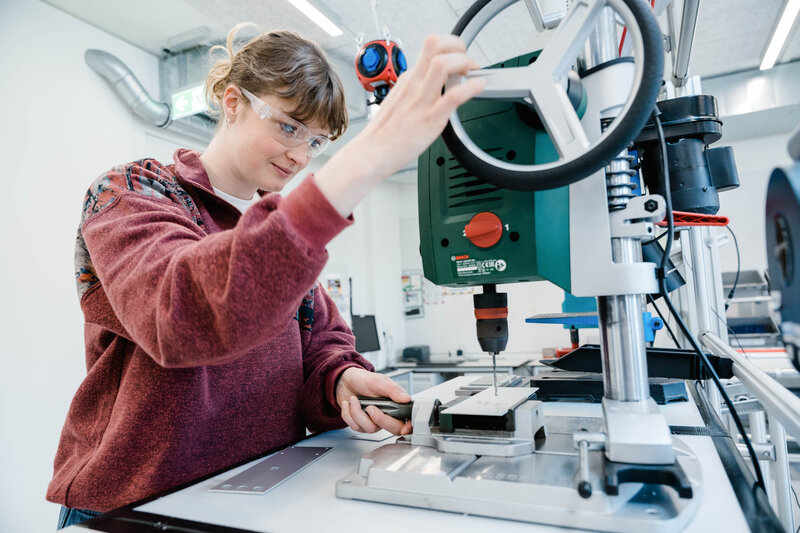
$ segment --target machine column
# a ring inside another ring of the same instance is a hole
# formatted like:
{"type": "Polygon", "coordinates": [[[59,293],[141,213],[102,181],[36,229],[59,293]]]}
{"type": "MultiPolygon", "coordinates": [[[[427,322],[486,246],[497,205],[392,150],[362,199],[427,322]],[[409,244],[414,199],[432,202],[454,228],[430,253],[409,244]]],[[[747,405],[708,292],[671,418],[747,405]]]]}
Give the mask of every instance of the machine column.
{"type": "MultiPolygon", "coordinates": [[[[642,318],[643,306],[643,295],[598,296],[598,311],[601,340],[601,351],[603,359],[604,385],[604,396],[610,399],[622,401],[641,401],[650,397],[647,373],[646,351],[642,318]]],[[[638,254],[640,261],[641,249],[638,241],[627,239],[612,239],[613,258],[617,262],[635,262],[638,254]]]]}
{"type": "MultiPolygon", "coordinates": [[[[604,381],[604,397],[614,400],[633,402],[646,400],[650,397],[649,390],[642,313],[644,309],[644,295],[601,296],[597,299],[604,381]]],[[[618,58],[616,23],[614,13],[611,9],[605,8],[584,53],[585,68],[590,68],[618,58]]],[[[634,185],[631,180],[630,158],[627,151],[622,153],[606,167],[606,176],[609,211],[624,209],[632,195],[634,185]]],[[[615,263],[633,263],[642,261],[640,242],[636,239],[626,238],[611,238],[612,256],[615,263]]],[[[602,128],[606,127],[613,119],[616,111],[612,109],[602,120],[602,128]]]]}

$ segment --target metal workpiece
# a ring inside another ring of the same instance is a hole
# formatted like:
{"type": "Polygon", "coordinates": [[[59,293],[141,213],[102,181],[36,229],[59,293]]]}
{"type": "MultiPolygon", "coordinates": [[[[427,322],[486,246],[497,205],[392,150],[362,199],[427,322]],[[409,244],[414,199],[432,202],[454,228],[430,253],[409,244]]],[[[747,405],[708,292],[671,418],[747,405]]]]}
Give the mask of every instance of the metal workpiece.
{"type": "Polygon", "coordinates": [[[264,494],[287,479],[308,466],[329,452],[333,448],[327,447],[291,446],[272,455],[244,471],[211,487],[209,491],[249,494],[264,494]]]}
{"type": "Polygon", "coordinates": [[[761,402],[770,419],[782,424],[786,431],[794,438],[800,440],[800,399],[767,374],[744,356],[734,350],[711,332],[701,332],[700,341],[716,355],[726,356],[733,360],[733,370],[735,377],[740,380],[751,394],[761,402]]]}
{"type": "Polygon", "coordinates": [[[453,406],[444,408],[440,411],[440,415],[461,415],[482,416],[501,417],[519,406],[535,394],[536,389],[525,387],[504,387],[499,389],[499,394],[493,394],[491,390],[484,390],[464,399],[453,406]]]}

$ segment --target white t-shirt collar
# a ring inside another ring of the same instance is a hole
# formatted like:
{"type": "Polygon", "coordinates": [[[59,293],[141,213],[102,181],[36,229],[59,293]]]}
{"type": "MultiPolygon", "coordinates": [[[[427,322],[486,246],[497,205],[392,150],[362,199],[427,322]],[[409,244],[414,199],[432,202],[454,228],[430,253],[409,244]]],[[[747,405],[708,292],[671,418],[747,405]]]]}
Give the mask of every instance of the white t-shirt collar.
{"type": "Polygon", "coordinates": [[[256,192],[251,199],[247,200],[236,197],[226,193],[212,186],[214,193],[219,197],[231,204],[243,213],[247,210],[247,208],[256,203],[261,199],[260,195],[256,192]]]}

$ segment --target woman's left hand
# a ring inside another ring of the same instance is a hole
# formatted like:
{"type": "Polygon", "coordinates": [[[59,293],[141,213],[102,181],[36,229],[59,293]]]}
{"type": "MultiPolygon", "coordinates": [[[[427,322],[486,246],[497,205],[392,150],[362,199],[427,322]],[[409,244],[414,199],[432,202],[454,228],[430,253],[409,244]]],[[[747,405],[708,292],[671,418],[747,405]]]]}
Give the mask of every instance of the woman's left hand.
{"type": "Polygon", "coordinates": [[[357,397],[387,397],[396,402],[401,403],[411,402],[411,398],[401,386],[386,376],[355,367],[351,367],[345,370],[340,377],[336,389],[336,400],[341,409],[342,418],[352,430],[361,432],[372,433],[385,429],[395,435],[405,435],[411,433],[411,421],[401,421],[385,414],[374,406],[370,406],[363,410],[357,397]]]}

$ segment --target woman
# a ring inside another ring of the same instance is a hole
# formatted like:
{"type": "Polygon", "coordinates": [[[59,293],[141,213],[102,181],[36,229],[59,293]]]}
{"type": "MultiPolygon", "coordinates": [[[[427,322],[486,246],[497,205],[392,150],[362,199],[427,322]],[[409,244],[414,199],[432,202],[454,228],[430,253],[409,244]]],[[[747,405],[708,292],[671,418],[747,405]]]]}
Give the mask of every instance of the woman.
{"type": "Polygon", "coordinates": [[[174,165],[147,159],[116,167],[96,180],[87,192],[76,247],[76,275],[85,324],[87,374],[69,408],[46,498],[62,505],[59,528],[150,496],[305,436],[306,428],[316,431],[347,427],[369,433],[384,428],[397,435],[409,433],[411,424],[388,417],[373,407],[362,411],[356,396],[387,396],[400,403],[411,400],[401,387],[374,370],[354,349],[354,338],[328,296],[315,283],[328,256],[324,246],[351,222],[353,208],[376,185],[418,155],[441,133],[452,110],[482,90],[481,81],[469,82],[443,94],[440,89],[449,75],[477,68],[459,39],[451,36],[428,37],[415,67],[403,75],[368,127],[283,199],[276,193],[345,129],[347,120],[342,86],[319,47],[290,32],[274,32],[257,37],[234,54],[232,44],[238,26],[228,36],[227,57],[213,66],[206,84],[207,97],[221,115],[220,125],[205,153],[177,150],[174,165]]]}

